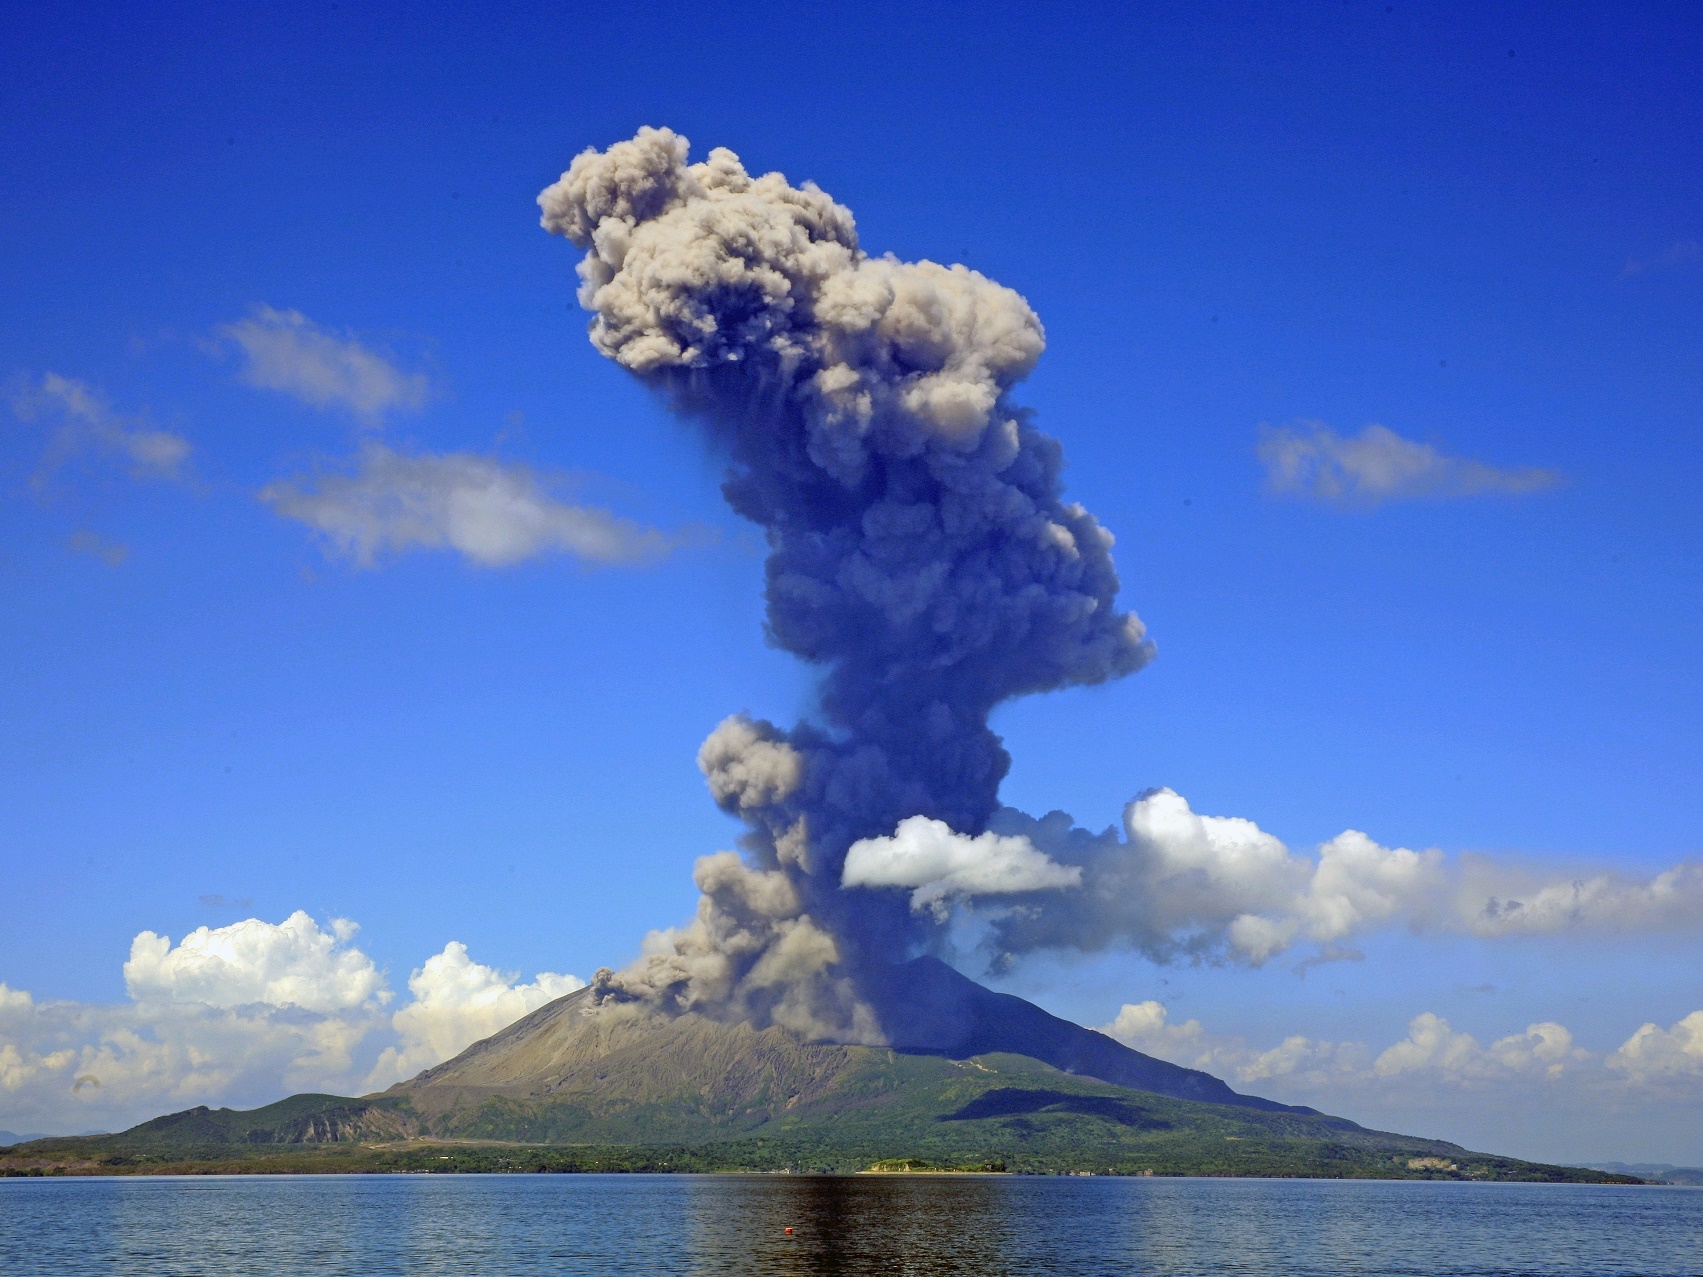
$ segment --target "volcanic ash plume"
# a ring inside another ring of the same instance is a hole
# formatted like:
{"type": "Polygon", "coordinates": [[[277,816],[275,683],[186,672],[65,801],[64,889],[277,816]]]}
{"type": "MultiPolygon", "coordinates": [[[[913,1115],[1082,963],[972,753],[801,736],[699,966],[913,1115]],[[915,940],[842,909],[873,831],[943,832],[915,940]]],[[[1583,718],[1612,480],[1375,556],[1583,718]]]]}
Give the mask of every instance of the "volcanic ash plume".
{"type": "Polygon", "coordinates": [[[1117,609],[1111,537],[1083,507],[1060,499],[1062,451],[1007,399],[1044,349],[1041,324],[1022,296],[965,267],[869,257],[860,249],[851,213],[809,182],[795,189],[778,173],[752,178],[726,148],[690,165],[686,138],[646,127],[631,140],[581,154],[539,198],[543,226],[582,249],[579,295],[596,349],[657,389],[728,450],[727,500],[767,532],[767,629],[771,641],[822,669],[816,720],[788,730],[737,715],[721,723],[698,755],[717,804],[747,823],[743,856],[728,851],[697,862],[701,902],[691,925],[653,937],[632,969],[598,974],[599,1001],[643,1000],[668,1008],[784,1025],[814,1039],[881,1041],[880,971],[927,944],[937,921],[900,891],[841,888],[846,853],[855,841],[892,836],[906,818],[924,817],[974,839],[984,833],[1010,760],[987,722],[993,707],[1013,696],[1121,677],[1152,658],[1140,620],[1117,609]]]}

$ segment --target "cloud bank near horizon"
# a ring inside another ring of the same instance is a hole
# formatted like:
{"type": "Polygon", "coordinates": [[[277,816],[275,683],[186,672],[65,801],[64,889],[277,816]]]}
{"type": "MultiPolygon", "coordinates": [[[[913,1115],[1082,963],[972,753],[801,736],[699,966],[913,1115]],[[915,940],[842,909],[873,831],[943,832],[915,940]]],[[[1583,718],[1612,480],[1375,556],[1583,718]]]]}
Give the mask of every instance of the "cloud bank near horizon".
{"type": "MultiPolygon", "coordinates": [[[[1666,1028],[1648,1021],[1617,1045],[1589,1050],[1561,1022],[1539,1021],[1485,1043],[1429,1010],[1411,1017],[1405,1036],[1380,1048],[1358,1041],[1332,1041],[1292,1033],[1270,1048],[1251,1045],[1242,1035],[1208,1030],[1197,1018],[1176,1022],[1161,1000],[1126,1003],[1099,1031],[1141,1052],[1219,1076],[1238,1090],[1394,1125],[1467,1120],[1482,1125],[1491,1114],[1525,1129],[1522,1139],[1556,1139],[1553,1128],[1540,1136],[1532,1127],[1548,1109],[1566,1105],[1577,1119],[1568,1140],[1626,1138],[1587,1134],[1588,1128],[1610,1129],[1629,1103],[1690,1110],[1703,1101],[1703,1011],[1692,1012],[1666,1028]]],[[[1575,1150],[1538,1154],[1549,1158],[1582,1156],[1575,1150]]]]}
{"type": "MultiPolygon", "coordinates": [[[[382,971],[354,943],[359,929],[345,919],[317,922],[300,910],[275,924],[252,918],[222,927],[200,927],[176,942],[147,930],[136,936],[123,971],[131,1001],[113,1006],[38,999],[0,984],[0,1127],[66,1133],[100,1127],[114,1129],[196,1104],[254,1107],[300,1090],[357,1094],[385,1088],[449,1057],[585,983],[572,975],[543,972],[528,981],[477,962],[454,940],[411,972],[400,1007],[382,971]]],[[[1488,1106],[1532,1112],[1534,1100],[1611,1111],[1625,1103],[1703,1103],[1703,1009],[1668,1024],[1645,1022],[1621,1042],[1589,1047],[1558,1021],[1543,1020],[1485,1042],[1430,1011],[1413,1016],[1404,1037],[1381,1046],[1291,1034],[1264,1048],[1191,1019],[1178,1022],[1160,1000],[1125,1003],[1100,1030],[1137,1050],[1222,1077],[1240,1090],[1326,1107],[1365,1120],[1380,1112],[1411,1125],[1419,1114],[1488,1106]]]]}
{"type": "Polygon", "coordinates": [[[123,971],[130,1002],[113,1005],[37,1000],[29,993],[0,984],[0,1128],[70,1133],[96,1127],[118,1128],[194,1104],[256,1106],[302,1090],[358,1095],[401,1081],[585,983],[574,976],[543,971],[528,982],[474,961],[463,944],[453,940],[409,975],[409,1000],[390,1013],[394,995],[383,972],[353,942],[359,928],[344,918],[320,924],[301,910],[275,924],[252,918],[218,928],[200,927],[177,942],[148,930],[136,935],[123,971]]]}

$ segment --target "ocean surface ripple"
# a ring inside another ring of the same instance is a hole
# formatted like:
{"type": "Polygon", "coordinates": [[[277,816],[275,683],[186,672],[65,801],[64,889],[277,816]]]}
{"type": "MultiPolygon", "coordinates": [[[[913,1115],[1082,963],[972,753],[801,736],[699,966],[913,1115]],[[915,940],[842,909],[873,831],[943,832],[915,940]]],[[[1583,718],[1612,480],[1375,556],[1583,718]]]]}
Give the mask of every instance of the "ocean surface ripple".
{"type": "Polygon", "coordinates": [[[1658,1277],[1703,1274],[1703,1189],[1424,1182],[982,1177],[652,1176],[442,1176],[411,1176],[0,1179],[0,1271],[11,1277],[75,1274],[223,1277],[286,1274],[374,1277],[679,1274],[761,1277],[878,1274],[1072,1275],[1131,1274],[1333,1277],[1346,1274],[1411,1274],[1417,1277],[1658,1277]]]}

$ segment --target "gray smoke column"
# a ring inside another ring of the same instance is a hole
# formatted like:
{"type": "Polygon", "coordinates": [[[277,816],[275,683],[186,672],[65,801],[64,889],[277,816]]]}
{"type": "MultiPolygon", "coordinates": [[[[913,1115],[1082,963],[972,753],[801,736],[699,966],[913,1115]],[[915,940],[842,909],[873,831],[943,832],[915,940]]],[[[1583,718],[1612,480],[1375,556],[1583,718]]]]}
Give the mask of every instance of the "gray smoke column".
{"type": "Polygon", "coordinates": [[[622,974],[599,973],[599,997],[781,1024],[816,1039],[881,1041],[879,971],[927,943],[932,921],[910,909],[904,892],[841,889],[841,866],[854,840],[892,834],[901,819],[925,815],[969,836],[984,832],[1010,760],[987,722],[993,707],[1014,696],[1112,679],[1141,668],[1153,655],[1137,617],[1117,610],[1111,537],[1084,508],[1061,499],[1062,451],[1007,398],[1044,350],[1042,325],[1022,296],[967,268],[865,255],[851,213],[809,182],[794,188],[778,173],[752,178],[726,148],[690,164],[686,138],[646,127],[631,140],[581,154],[539,198],[543,226],[586,252],[578,268],[592,344],[714,435],[730,457],[726,499],[767,533],[767,630],[771,641],[821,669],[818,715],[791,730],[737,716],[719,725],[698,757],[717,803],[747,823],[743,852],[704,857],[695,872],[703,897],[692,925],[654,937],[640,961],[622,974]]]}

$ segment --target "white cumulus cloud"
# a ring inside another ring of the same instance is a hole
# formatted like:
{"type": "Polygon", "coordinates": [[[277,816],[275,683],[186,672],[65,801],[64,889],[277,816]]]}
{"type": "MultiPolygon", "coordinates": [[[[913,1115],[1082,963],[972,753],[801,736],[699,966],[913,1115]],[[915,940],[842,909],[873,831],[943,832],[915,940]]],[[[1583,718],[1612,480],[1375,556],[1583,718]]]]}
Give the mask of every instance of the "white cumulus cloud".
{"type": "Polygon", "coordinates": [[[995,919],[996,939],[1002,953],[1015,954],[1042,948],[1099,949],[1126,946],[1138,948],[1158,960],[1223,953],[1253,964],[1262,963],[1300,943],[1309,942],[1328,954],[1341,952],[1340,944],[1371,928],[1431,920],[1443,907],[1447,882],[1442,853],[1385,847],[1359,831],[1349,830],[1319,847],[1315,857],[1296,853],[1251,820],[1198,814],[1177,792],[1162,787],[1142,794],[1125,808],[1122,841],[1113,830],[1097,835],[1073,827],[1060,812],[1037,821],[1006,809],[995,823],[1002,834],[1023,836],[1054,861],[1080,871],[1080,893],[1025,896],[1021,907],[995,919]]]}
{"type": "Polygon", "coordinates": [[[1665,1031],[1652,1022],[1643,1024],[1608,1060],[1609,1066],[1636,1080],[1651,1081],[1682,1077],[1703,1078],[1703,1010],[1690,1013],[1665,1031]]]}
{"type": "Polygon", "coordinates": [[[1158,1000],[1123,1005],[1113,1020],[1098,1030],[1144,1053],[1221,1077],[1244,1089],[1277,1078],[1304,1080],[1314,1085],[1368,1075],[1373,1055],[1363,1044],[1313,1040],[1302,1035],[1289,1035],[1276,1046],[1265,1050],[1250,1048],[1242,1038],[1207,1031],[1196,1018],[1178,1024],[1170,1020],[1168,1009],[1158,1000]]]}
{"type": "Polygon", "coordinates": [[[1369,425],[1356,436],[1342,436],[1320,422],[1261,429],[1258,452],[1265,469],[1269,492],[1350,506],[1374,506],[1395,501],[1497,494],[1518,495],[1551,489],[1561,482],[1557,471],[1531,467],[1505,468],[1444,453],[1433,446],[1405,438],[1380,424],[1369,425]]]}
{"type": "Polygon", "coordinates": [[[1575,1046],[1570,1031],[1556,1022],[1531,1024],[1524,1033],[1502,1037],[1485,1049],[1474,1036],[1453,1029],[1447,1020],[1428,1011],[1412,1019],[1407,1038],[1388,1047],[1374,1062],[1374,1071],[1384,1079],[1412,1073],[1430,1073],[1451,1081],[1462,1082],[1504,1074],[1541,1072],[1551,1077],[1559,1077],[1568,1064],[1591,1058],[1575,1046]]]}
{"type": "Polygon", "coordinates": [[[365,1085],[374,1090],[402,1080],[455,1055],[473,1043],[491,1035],[539,1007],[584,986],[584,981],[570,974],[540,973],[529,983],[518,983],[518,976],[473,961],[465,945],[454,940],[412,973],[407,984],[414,1000],[396,1012],[390,1021],[401,1042],[384,1050],[365,1085]]]}
{"type": "Polygon", "coordinates": [[[892,836],[856,841],[847,852],[842,875],[843,887],[911,887],[911,909],[932,908],[943,915],[946,898],[1018,893],[1078,886],[1082,878],[1081,868],[1056,864],[1026,838],[985,832],[974,837],[958,833],[945,823],[920,815],[901,820],[892,836]]]}
{"type": "Polygon", "coordinates": [[[994,818],[997,835],[1022,838],[1052,866],[1079,870],[1080,891],[1062,892],[1011,886],[1021,899],[971,905],[992,920],[990,943],[1001,960],[1042,949],[1136,948],[1157,961],[1225,956],[1257,966],[1304,944],[1314,951],[1307,964],[1354,955],[1351,945],[1362,936],[1393,927],[1501,938],[1568,933],[1606,935],[1703,929],[1703,863],[1685,862],[1643,880],[1604,870],[1588,873],[1476,854],[1448,857],[1440,851],[1385,846],[1359,830],[1347,830],[1308,853],[1295,851],[1248,819],[1200,814],[1177,792],[1163,788],[1145,792],[1126,806],[1121,840],[1114,829],[1097,834],[1075,827],[1062,812],[1036,819],[1006,808],[994,818]]]}
{"type": "Polygon", "coordinates": [[[136,935],[123,972],[132,1001],[118,1005],[36,1000],[24,992],[0,988],[0,1114],[38,1129],[82,1129],[92,1126],[123,1126],[160,1112],[199,1103],[263,1104],[298,1089],[346,1091],[355,1083],[357,1053],[371,1033],[385,1025],[380,1008],[391,997],[383,976],[367,955],[351,945],[355,925],[338,920],[323,928],[299,910],[277,925],[252,918],[220,928],[197,928],[177,944],[149,930],[136,935]]]}
{"type": "Polygon", "coordinates": [[[1408,911],[1438,884],[1441,853],[1384,847],[1353,829],[1322,845],[1316,861],[1292,854],[1283,843],[1246,819],[1205,816],[1193,812],[1186,800],[1167,788],[1137,798],[1125,811],[1125,826],[1130,845],[1145,850],[1154,884],[1175,917],[1201,921],[1228,916],[1227,934],[1233,950],[1257,963],[1289,947],[1299,935],[1322,944],[1342,940],[1367,927],[1408,911]]]}
{"type": "Polygon", "coordinates": [[[124,972],[127,989],[136,1001],[194,1002],[224,1009],[258,1003],[324,1013],[346,1011],[381,1004],[390,999],[384,978],[368,956],[348,945],[358,928],[346,919],[334,919],[322,930],[307,913],[298,910],[278,925],[252,919],[217,928],[199,927],[174,947],[169,938],[146,930],[135,937],[124,972]]]}
{"type": "Polygon", "coordinates": [[[284,480],[267,485],[258,496],[278,513],[314,528],[332,548],[369,567],[384,553],[421,549],[449,549],[484,567],[504,567],[545,553],[564,553],[591,564],[639,563],[660,558],[673,547],[666,534],[598,508],[567,503],[552,496],[533,469],[470,454],[406,455],[376,444],[364,450],[356,473],[323,475],[311,487],[284,480]]]}
{"type": "Polygon", "coordinates": [[[352,943],[357,928],[346,920],[320,925],[300,911],[275,924],[252,918],[223,927],[195,929],[177,943],[148,930],[136,935],[124,973],[131,1001],[115,1005],[40,999],[0,982],[0,1127],[68,1133],[91,1128],[121,1129],[149,1117],[199,1104],[253,1107],[305,1090],[354,1095],[433,1065],[583,982],[573,976],[543,973],[527,984],[474,962],[463,945],[452,942],[412,974],[409,1003],[387,1015],[392,996],[382,971],[352,943]]]}
{"type": "Polygon", "coordinates": [[[263,304],[255,306],[246,318],[219,327],[217,337],[241,350],[245,362],[239,376],[250,385],[285,393],[319,409],[338,407],[367,422],[375,422],[391,411],[421,407],[429,397],[430,385],[424,374],[407,372],[351,335],[328,331],[297,310],[280,310],[263,304]]]}

